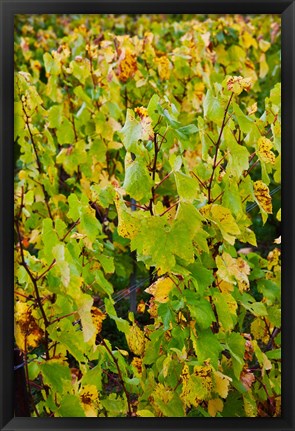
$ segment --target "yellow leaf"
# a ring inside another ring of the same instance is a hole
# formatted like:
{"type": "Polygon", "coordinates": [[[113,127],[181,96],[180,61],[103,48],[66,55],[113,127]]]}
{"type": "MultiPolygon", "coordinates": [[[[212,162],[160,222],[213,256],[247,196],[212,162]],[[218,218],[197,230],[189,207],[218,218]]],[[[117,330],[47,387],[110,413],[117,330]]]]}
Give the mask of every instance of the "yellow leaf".
{"type": "Polygon", "coordinates": [[[81,403],[87,417],[97,417],[98,403],[98,393],[97,389],[95,385],[86,385],[81,388],[79,395],[81,403]]]}
{"type": "Polygon", "coordinates": [[[269,252],[269,253],[267,257],[268,263],[268,269],[271,270],[275,269],[279,264],[280,266],[280,261],[281,251],[277,248],[276,248],[269,252]]]}
{"type": "Polygon", "coordinates": [[[158,68],[158,72],[161,79],[162,80],[168,80],[170,77],[170,68],[171,66],[168,57],[164,55],[156,59],[156,61],[158,68]]]}
{"type": "Polygon", "coordinates": [[[15,305],[15,312],[14,316],[15,318],[15,337],[16,343],[20,349],[24,351],[29,350],[29,348],[34,348],[38,346],[42,338],[43,334],[43,330],[38,326],[37,322],[32,314],[32,307],[30,307],[28,303],[17,301],[15,305]]]}
{"type": "Polygon", "coordinates": [[[244,78],[241,76],[229,76],[226,82],[228,90],[233,92],[233,93],[238,95],[244,90],[248,92],[250,90],[253,83],[251,78],[247,77],[248,78],[244,78]]]}
{"type": "Polygon", "coordinates": [[[120,236],[131,239],[135,237],[139,229],[139,220],[135,216],[135,215],[131,213],[131,210],[129,210],[121,199],[119,194],[117,191],[115,199],[115,203],[118,215],[118,232],[120,236]]]}
{"type": "Polygon", "coordinates": [[[231,257],[229,253],[225,252],[220,256],[216,256],[216,262],[218,269],[217,273],[218,277],[225,281],[229,283],[233,283],[237,282],[239,289],[241,292],[245,290],[249,289],[249,281],[248,276],[250,273],[250,268],[247,262],[240,257],[236,259],[231,257]]]}
{"type": "Polygon", "coordinates": [[[135,370],[135,372],[139,375],[143,374],[142,373],[142,359],[137,357],[134,357],[131,363],[131,365],[135,370]]]}
{"type": "Polygon", "coordinates": [[[121,82],[126,82],[129,78],[133,77],[137,69],[137,65],[136,56],[129,50],[131,49],[127,49],[122,51],[119,61],[119,73],[118,77],[121,82]]]}
{"type": "Polygon", "coordinates": [[[259,48],[264,52],[265,52],[269,49],[271,45],[270,42],[267,41],[263,39],[260,39],[259,42],[259,48]]]}
{"type": "Polygon", "coordinates": [[[218,371],[216,371],[214,372],[215,384],[215,392],[220,396],[225,399],[228,395],[230,381],[232,381],[232,379],[218,371]]]}
{"type": "Polygon", "coordinates": [[[91,310],[92,320],[94,325],[96,329],[96,333],[98,334],[101,332],[102,328],[102,323],[105,318],[106,320],[106,316],[99,308],[95,307],[92,307],[91,310]]]}
{"type": "Polygon", "coordinates": [[[144,313],[146,306],[144,301],[142,299],[137,306],[137,312],[140,313],[144,313]]]}
{"type": "Polygon", "coordinates": [[[133,324],[130,329],[129,334],[126,334],[126,338],[129,349],[136,355],[140,356],[143,354],[145,346],[145,339],[143,331],[135,324],[133,324]]]}
{"type": "Polygon", "coordinates": [[[245,32],[242,36],[242,40],[245,47],[247,49],[252,46],[255,48],[257,48],[257,43],[255,38],[254,40],[254,37],[249,34],[251,33],[245,32]]]}
{"type": "Polygon", "coordinates": [[[269,339],[269,336],[268,331],[266,326],[265,321],[258,317],[253,320],[251,324],[251,334],[253,335],[254,339],[264,341],[262,342],[267,343],[269,339]]]}
{"type": "Polygon", "coordinates": [[[221,292],[224,293],[232,292],[234,290],[234,286],[233,283],[230,283],[226,281],[222,280],[218,281],[218,286],[221,292]]]}
{"type": "Polygon", "coordinates": [[[169,298],[169,294],[172,289],[174,286],[174,282],[168,277],[161,277],[144,291],[154,296],[156,302],[163,303],[167,302],[169,298]]]}
{"type": "Polygon", "coordinates": [[[263,162],[268,163],[274,164],[275,162],[275,155],[271,150],[273,146],[272,142],[268,139],[265,137],[260,137],[258,140],[258,149],[257,153],[260,158],[263,162]]]}
{"type": "Polygon", "coordinates": [[[255,113],[256,111],[257,113],[257,102],[254,103],[249,107],[247,109],[248,114],[251,115],[255,113]]]}
{"type": "Polygon", "coordinates": [[[260,62],[259,77],[262,79],[266,76],[269,70],[269,67],[266,61],[266,57],[264,53],[262,53],[260,57],[259,64],[260,62]]]}
{"type": "MultiPolygon", "coordinates": [[[[213,204],[210,209],[211,220],[215,222],[219,228],[225,240],[229,242],[232,246],[235,241],[235,237],[241,233],[239,228],[234,218],[229,209],[217,204],[213,204]]],[[[210,219],[210,214],[208,218],[210,219]]]]}
{"type": "Polygon", "coordinates": [[[222,411],[223,409],[223,401],[219,398],[215,398],[217,399],[213,399],[209,400],[208,405],[208,411],[210,415],[210,416],[215,417],[217,413],[222,411]]]}
{"type": "Polygon", "coordinates": [[[272,202],[268,186],[265,184],[260,180],[259,180],[254,183],[254,194],[260,207],[267,213],[270,214],[272,213],[272,202]]]}

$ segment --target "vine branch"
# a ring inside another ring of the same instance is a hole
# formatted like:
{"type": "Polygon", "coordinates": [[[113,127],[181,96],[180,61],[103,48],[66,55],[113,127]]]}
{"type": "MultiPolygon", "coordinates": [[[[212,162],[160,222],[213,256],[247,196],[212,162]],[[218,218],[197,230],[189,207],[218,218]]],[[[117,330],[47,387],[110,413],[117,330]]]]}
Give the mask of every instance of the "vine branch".
{"type": "Polygon", "coordinates": [[[221,142],[221,139],[224,128],[227,122],[226,118],[231,101],[233,97],[233,93],[232,93],[229,99],[225,110],[221,127],[217,141],[215,145],[216,148],[213,163],[212,173],[209,181],[208,190],[208,204],[212,203],[211,190],[212,192],[212,185],[215,171],[217,166],[218,166],[217,161],[218,153],[221,142]]]}

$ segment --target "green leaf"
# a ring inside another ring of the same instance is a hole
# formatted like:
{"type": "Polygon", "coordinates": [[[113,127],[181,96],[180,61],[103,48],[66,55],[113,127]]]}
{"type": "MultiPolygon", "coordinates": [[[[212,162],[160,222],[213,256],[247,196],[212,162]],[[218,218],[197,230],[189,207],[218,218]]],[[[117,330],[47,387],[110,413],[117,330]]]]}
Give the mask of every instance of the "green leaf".
{"type": "Polygon", "coordinates": [[[73,326],[70,320],[65,318],[58,323],[53,324],[48,327],[48,331],[51,339],[59,343],[66,348],[69,352],[77,361],[82,362],[86,360],[84,355],[85,349],[85,344],[82,333],[80,330],[79,326],[73,326]]]}
{"type": "Polygon", "coordinates": [[[179,171],[178,171],[174,173],[174,174],[178,193],[180,198],[184,200],[191,201],[195,199],[198,195],[199,191],[199,186],[197,180],[179,171]]]}
{"type": "Polygon", "coordinates": [[[219,323],[221,324],[225,331],[229,331],[233,329],[237,321],[236,308],[237,307],[235,299],[228,293],[221,293],[215,290],[213,297],[214,305],[215,303],[219,323]]]}
{"type": "Polygon", "coordinates": [[[154,413],[153,413],[149,410],[145,409],[141,409],[136,411],[137,415],[137,416],[142,417],[155,417],[154,413]]]}
{"type": "Polygon", "coordinates": [[[64,381],[71,382],[71,377],[70,370],[67,364],[63,364],[56,362],[52,362],[48,361],[40,364],[40,370],[42,374],[44,384],[48,385],[52,390],[58,393],[63,393],[64,381]]]}
{"type": "Polygon", "coordinates": [[[213,275],[212,270],[207,269],[203,264],[198,262],[194,262],[193,264],[189,265],[189,269],[193,276],[197,281],[198,285],[202,292],[213,283],[214,279],[213,275]]]}
{"type": "Polygon", "coordinates": [[[243,147],[232,140],[227,142],[228,156],[228,163],[227,170],[228,174],[236,178],[240,178],[244,171],[246,171],[249,167],[249,153],[246,147],[243,147]]]}
{"type": "Polygon", "coordinates": [[[229,244],[234,245],[235,241],[235,237],[240,234],[240,230],[230,210],[220,205],[214,204],[210,207],[210,215],[207,217],[210,219],[217,225],[221,232],[224,238],[229,244]]]}
{"type": "Polygon", "coordinates": [[[43,56],[44,63],[45,69],[48,74],[55,75],[59,75],[61,71],[61,66],[60,62],[57,58],[53,58],[51,54],[49,52],[45,52],[45,53],[43,56]]]}
{"type": "Polygon", "coordinates": [[[116,396],[115,394],[110,394],[107,398],[99,400],[105,409],[109,412],[110,416],[122,416],[122,413],[126,413],[127,409],[127,404],[125,400],[116,396]]]}
{"type": "Polygon", "coordinates": [[[242,208],[242,203],[241,196],[239,190],[238,185],[235,181],[231,181],[227,178],[222,199],[222,204],[226,207],[232,211],[233,215],[238,216],[240,212],[241,214],[242,208]]]}
{"type": "Polygon", "coordinates": [[[130,326],[128,322],[120,317],[118,317],[115,309],[110,299],[106,298],[104,300],[106,312],[109,316],[110,318],[114,320],[119,331],[123,332],[124,334],[128,334],[129,332],[130,326]]]}
{"type": "Polygon", "coordinates": [[[143,127],[141,122],[136,119],[135,116],[134,111],[130,109],[127,109],[126,120],[123,128],[118,133],[122,140],[123,144],[127,151],[131,152],[135,154],[142,154],[143,150],[141,144],[140,146],[139,140],[149,140],[149,134],[147,130],[143,127]]]}
{"type": "Polygon", "coordinates": [[[204,299],[199,299],[196,293],[189,290],[184,290],[184,297],[186,300],[187,306],[189,309],[191,315],[196,321],[196,325],[202,329],[208,329],[212,323],[216,321],[216,319],[210,303],[204,299]]]}
{"type": "Polygon", "coordinates": [[[209,89],[206,94],[203,105],[204,111],[204,115],[208,120],[213,121],[218,125],[220,126],[222,123],[223,118],[225,109],[222,106],[220,100],[216,97],[214,96],[213,91],[209,89]]]}
{"type": "Polygon", "coordinates": [[[68,200],[69,206],[69,210],[67,216],[72,219],[72,220],[77,221],[80,216],[80,209],[81,205],[76,194],[73,193],[69,195],[68,200]]]}
{"type": "Polygon", "coordinates": [[[175,394],[173,398],[167,404],[164,402],[159,398],[156,399],[156,403],[157,405],[160,409],[163,414],[167,417],[183,417],[184,413],[184,409],[183,404],[181,400],[177,394],[175,394]]]}
{"type": "Polygon", "coordinates": [[[255,127],[256,129],[256,126],[254,122],[250,117],[245,115],[238,105],[235,103],[233,103],[233,110],[237,119],[239,125],[241,129],[244,133],[248,133],[255,127]]]}
{"type": "Polygon", "coordinates": [[[98,257],[98,259],[102,266],[105,273],[109,273],[110,274],[114,273],[115,269],[114,261],[114,257],[109,256],[105,254],[100,254],[98,257]]]}
{"type": "Polygon", "coordinates": [[[57,411],[58,415],[62,417],[85,417],[85,415],[84,411],[82,407],[78,396],[69,394],[70,395],[65,395],[62,397],[59,409],[57,411]]]}
{"type": "Polygon", "coordinates": [[[218,367],[218,361],[220,353],[223,349],[215,334],[212,333],[211,329],[205,329],[207,330],[197,331],[198,336],[196,342],[196,352],[198,356],[198,360],[202,363],[206,360],[210,359],[211,363],[216,370],[218,367]]]}
{"type": "Polygon", "coordinates": [[[185,140],[189,139],[192,135],[197,133],[198,132],[198,128],[193,124],[188,124],[190,125],[185,126],[175,129],[176,134],[180,137],[178,138],[185,140]]]}
{"type": "Polygon", "coordinates": [[[101,226],[99,222],[95,216],[93,212],[89,213],[85,213],[81,214],[80,221],[80,232],[85,234],[89,238],[91,242],[94,242],[95,240],[98,236],[101,231],[101,226]]]}
{"type": "Polygon", "coordinates": [[[266,353],[266,357],[267,355],[268,359],[278,360],[281,359],[281,348],[273,350],[271,350],[267,352],[266,353]]]}
{"type": "Polygon", "coordinates": [[[61,105],[53,105],[48,111],[48,118],[49,122],[48,124],[50,128],[57,128],[62,124],[63,116],[63,106],[61,105]]]}
{"type": "Polygon", "coordinates": [[[174,324],[175,320],[173,314],[170,308],[169,303],[160,303],[158,307],[158,314],[161,318],[164,325],[163,328],[164,330],[168,330],[170,326],[170,323],[173,322],[174,324]]]}
{"type": "Polygon", "coordinates": [[[265,305],[261,302],[255,302],[254,298],[250,295],[246,293],[243,293],[240,300],[241,304],[248,310],[257,317],[263,316],[267,316],[268,312],[265,305]]]}
{"type": "Polygon", "coordinates": [[[232,357],[234,373],[237,379],[239,379],[242,370],[244,365],[244,360],[245,344],[245,340],[242,335],[241,335],[237,333],[233,332],[228,334],[227,335],[226,339],[227,347],[230,352],[232,357]]]}
{"type": "Polygon", "coordinates": [[[138,201],[142,201],[147,202],[152,196],[151,192],[151,188],[153,184],[152,179],[144,163],[140,161],[134,160],[130,164],[126,169],[124,182],[123,187],[126,191],[131,197],[138,201]]]}
{"type": "Polygon", "coordinates": [[[59,242],[59,240],[53,228],[53,223],[51,219],[47,218],[44,218],[42,224],[42,238],[43,246],[42,253],[47,260],[48,264],[49,262],[50,264],[54,257],[53,254],[53,249],[59,242]]]}
{"type": "Polygon", "coordinates": [[[65,117],[63,121],[58,127],[56,133],[58,141],[60,145],[69,144],[73,144],[75,139],[75,136],[72,123],[66,118],[65,117]]]}
{"type": "Polygon", "coordinates": [[[147,108],[148,114],[152,120],[154,126],[156,124],[159,118],[159,110],[158,106],[160,98],[159,97],[157,94],[154,94],[150,100],[148,105],[147,108]]]}
{"type": "Polygon", "coordinates": [[[102,371],[101,364],[99,364],[90,369],[84,374],[82,378],[81,383],[82,386],[87,385],[92,385],[94,384],[97,388],[98,392],[102,390],[102,371]]]}

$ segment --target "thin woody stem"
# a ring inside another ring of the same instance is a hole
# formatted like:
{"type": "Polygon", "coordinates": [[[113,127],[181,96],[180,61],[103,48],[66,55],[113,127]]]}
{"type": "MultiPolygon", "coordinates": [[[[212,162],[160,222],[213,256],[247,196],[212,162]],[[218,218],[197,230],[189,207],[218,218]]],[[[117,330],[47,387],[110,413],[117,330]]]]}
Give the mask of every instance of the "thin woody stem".
{"type": "Polygon", "coordinates": [[[192,171],[191,172],[194,176],[199,182],[204,189],[207,190],[207,187],[201,179],[192,171]]]}
{"type": "Polygon", "coordinates": [[[217,160],[219,148],[221,143],[221,139],[224,128],[227,122],[226,118],[227,116],[228,110],[233,96],[233,92],[229,99],[225,110],[221,127],[216,145],[215,144],[216,149],[214,157],[213,164],[212,173],[209,181],[208,190],[208,203],[212,203],[211,196],[211,192],[212,186],[215,170],[217,166],[217,160]]]}
{"type": "MultiPolygon", "coordinates": [[[[25,118],[24,120],[28,130],[33,149],[36,159],[38,169],[40,176],[43,172],[44,174],[43,170],[39,157],[36,144],[34,139],[29,120],[30,118],[25,108],[24,103],[21,97],[20,96],[20,88],[19,90],[19,97],[21,102],[22,108],[25,118]]],[[[49,203],[48,195],[45,189],[44,184],[41,183],[40,185],[42,189],[44,196],[45,203],[48,211],[49,216],[53,221],[53,219],[50,208],[49,203]]]]}
{"type": "Polygon", "coordinates": [[[159,183],[154,186],[154,192],[159,186],[160,188],[160,185],[174,172],[172,171],[166,175],[159,183]]]}
{"type": "Polygon", "coordinates": [[[162,216],[171,210],[171,209],[177,205],[178,205],[179,201],[179,200],[176,202],[167,209],[162,213],[159,215],[162,216]]]}
{"type": "Polygon", "coordinates": [[[114,355],[108,346],[103,337],[99,334],[98,335],[99,339],[100,339],[102,344],[105,348],[113,360],[117,369],[119,378],[124,392],[126,396],[128,407],[128,415],[131,416],[132,416],[131,404],[130,400],[130,396],[126,388],[123,378],[121,370],[119,366],[117,358],[114,355]]]}

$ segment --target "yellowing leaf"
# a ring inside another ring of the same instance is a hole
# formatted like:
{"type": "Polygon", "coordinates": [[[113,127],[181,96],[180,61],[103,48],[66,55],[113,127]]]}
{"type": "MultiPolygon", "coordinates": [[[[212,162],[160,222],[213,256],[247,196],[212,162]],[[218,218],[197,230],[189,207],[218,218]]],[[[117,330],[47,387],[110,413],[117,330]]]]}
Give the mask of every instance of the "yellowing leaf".
{"type": "Polygon", "coordinates": [[[248,92],[251,88],[252,84],[252,82],[251,78],[244,78],[241,76],[229,76],[226,82],[228,90],[238,95],[244,90],[248,92]]]}
{"type": "Polygon", "coordinates": [[[96,333],[98,334],[101,332],[102,328],[102,323],[105,318],[106,320],[106,316],[99,308],[95,307],[92,307],[91,309],[91,313],[93,322],[96,329],[96,333]]]}
{"type": "Polygon", "coordinates": [[[245,47],[247,49],[252,46],[255,48],[257,48],[257,42],[255,38],[248,32],[244,32],[242,36],[242,40],[243,44],[245,47]]]}
{"type": "Polygon", "coordinates": [[[120,81],[125,82],[130,78],[134,76],[134,75],[137,70],[137,65],[136,56],[132,53],[130,49],[127,49],[122,51],[119,61],[118,69],[119,73],[118,77],[120,81]]]}
{"type": "Polygon", "coordinates": [[[264,52],[265,52],[269,49],[271,45],[270,42],[267,41],[263,39],[260,39],[259,42],[259,48],[264,52]]]}
{"type": "Polygon", "coordinates": [[[232,292],[234,289],[233,283],[230,283],[224,280],[220,280],[218,283],[218,286],[221,292],[224,293],[232,292]]]}
{"type": "Polygon", "coordinates": [[[213,399],[209,400],[208,405],[208,411],[210,415],[210,416],[215,417],[217,413],[222,411],[223,409],[223,401],[219,398],[215,398],[217,399],[213,399]]]}
{"type": "Polygon", "coordinates": [[[256,417],[257,415],[257,407],[255,399],[251,391],[249,391],[243,396],[244,406],[245,412],[247,417],[256,417]]]}
{"type": "Polygon", "coordinates": [[[249,391],[251,387],[255,380],[255,378],[254,374],[250,371],[244,369],[241,374],[240,379],[243,385],[247,391],[249,391]]]}
{"type": "Polygon", "coordinates": [[[260,64],[259,75],[259,76],[261,79],[265,78],[265,77],[269,71],[269,67],[267,61],[266,62],[266,57],[264,53],[262,53],[260,57],[259,64],[260,64]]]}
{"type": "Polygon", "coordinates": [[[260,207],[267,213],[270,214],[272,213],[272,202],[268,186],[265,184],[260,180],[259,180],[254,183],[254,194],[260,207]]]}
{"type": "Polygon", "coordinates": [[[38,326],[36,321],[32,314],[32,307],[29,306],[29,304],[21,301],[17,301],[15,305],[15,337],[16,343],[21,350],[26,351],[30,349],[38,346],[42,338],[43,334],[43,330],[38,326]]]}
{"type": "Polygon", "coordinates": [[[133,324],[130,328],[129,332],[126,336],[127,343],[129,347],[129,348],[135,355],[140,356],[143,354],[145,346],[145,339],[143,331],[135,324],[133,324]]]}
{"type": "Polygon", "coordinates": [[[168,277],[162,277],[157,280],[149,287],[144,291],[154,296],[156,302],[163,303],[167,302],[169,298],[169,294],[172,289],[175,285],[173,281],[168,277]]]}
{"type": "Polygon", "coordinates": [[[135,370],[135,372],[139,375],[143,374],[142,373],[142,359],[137,357],[134,357],[131,363],[131,365],[135,370]]]}
{"type": "MultiPolygon", "coordinates": [[[[153,183],[152,179],[145,164],[141,161],[133,160],[126,162],[126,156],[125,158],[125,177],[123,187],[126,191],[126,194],[128,194],[133,198],[138,201],[142,201],[147,202],[151,197],[151,190],[153,183]]],[[[125,155],[128,156],[129,152],[125,155]]]]}
{"type": "Polygon", "coordinates": [[[267,343],[269,339],[269,336],[267,328],[264,320],[258,317],[259,318],[254,319],[251,324],[251,333],[256,340],[261,340],[265,343],[267,343]]]}
{"type": "Polygon", "coordinates": [[[139,229],[139,221],[133,213],[129,210],[121,199],[119,193],[116,193],[115,202],[116,207],[118,215],[118,232],[120,236],[131,239],[135,237],[139,229]]]}
{"type": "Polygon", "coordinates": [[[225,399],[228,395],[230,381],[232,381],[233,380],[229,377],[223,374],[219,371],[215,371],[214,373],[215,385],[215,392],[220,396],[225,399]]]}
{"type": "Polygon", "coordinates": [[[96,328],[94,324],[94,321],[91,314],[91,311],[93,303],[93,299],[90,295],[84,294],[82,294],[77,300],[78,309],[78,313],[81,319],[83,334],[84,341],[87,342],[94,338],[96,332],[96,328]]]}
{"type": "Polygon", "coordinates": [[[156,63],[158,67],[158,72],[161,79],[162,80],[167,80],[170,78],[170,74],[171,66],[168,58],[164,55],[156,59],[156,63]]]}
{"type": "Polygon", "coordinates": [[[274,164],[275,162],[275,156],[273,152],[271,150],[273,146],[272,142],[264,136],[259,138],[258,143],[258,149],[257,153],[260,158],[263,162],[268,163],[274,164]]]}
{"type": "Polygon", "coordinates": [[[235,237],[241,233],[239,228],[230,210],[220,205],[212,204],[210,211],[211,217],[209,216],[218,226],[224,238],[232,245],[233,245],[235,241],[235,237]]]}
{"type": "Polygon", "coordinates": [[[269,252],[269,253],[267,257],[268,263],[268,268],[269,270],[273,270],[277,268],[280,264],[280,259],[281,261],[280,255],[281,257],[281,251],[277,248],[276,248],[269,252]]]}
{"type": "Polygon", "coordinates": [[[97,389],[95,385],[86,385],[81,388],[79,395],[80,401],[87,417],[97,417],[97,412],[99,404],[98,403],[98,393],[97,389]]]}
{"type": "Polygon", "coordinates": [[[225,252],[220,256],[216,256],[216,263],[218,268],[217,275],[223,280],[229,283],[233,283],[237,282],[239,289],[241,292],[245,290],[249,289],[249,283],[248,276],[250,273],[250,268],[248,264],[245,260],[240,257],[236,259],[231,257],[229,253],[225,252]]]}
{"type": "Polygon", "coordinates": [[[140,313],[144,313],[145,311],[146,305],[144,301],[145,300],[141,300],[137,306],[137,312],[140,313]]]}

